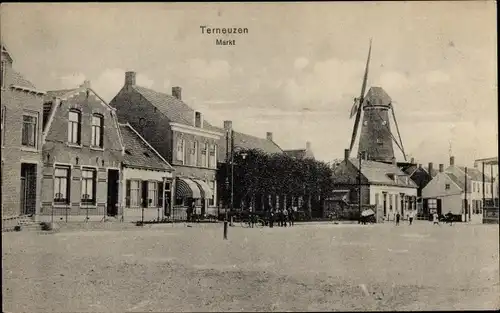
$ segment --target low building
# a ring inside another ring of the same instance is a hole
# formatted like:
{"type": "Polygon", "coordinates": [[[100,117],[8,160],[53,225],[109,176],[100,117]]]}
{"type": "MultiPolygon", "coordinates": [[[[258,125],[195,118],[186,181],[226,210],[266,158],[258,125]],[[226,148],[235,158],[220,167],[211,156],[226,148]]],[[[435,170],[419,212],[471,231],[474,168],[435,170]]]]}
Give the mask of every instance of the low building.
{"type": "MultiPolygon", "coordinates": [[[[444,215],[450,212],[455,215],[462,221],[470,221],[474,223],[481,223],[483,212],[483,188],[482,184],[483,178],[483,174],[476,167],[469,168],[455,165],[453,155],[450,159],[450,165],[445,169],[442,163],[439,167],[439,172],[423,190],[422,195],[424,199],[424,208],[427,208],[431,214],[435,212],[440,215],[444,215]]],[[[490,183],[486,183],[484,192],[488,196],[492,190],[490,183]]],[[[484,174],[486,181],[490,181],[489,175],[484,174]]]]}
{"type": "Polygon", "coordinates": [[[420,164],[416,164],[412,158],[411,163],[398,163],[398,165],[401,169],[403,171],[410,176],[411,179],[415,182],[418,187],[417,192],[417,215],[422,218],[429,218],[429,213],[427,209],[428,208],[424,209],[423,203],[422,192],[426,185],[437,175],[437,171],[433,168],[433,164],[431,161],[428,165],[427,169],[420,164]]]}
{"type": "Polygon", "coordinates": [[[2,227],[9,227],[7,219],[16,218],[23,215],[36,216],[40,210],[40,200],[42,169],[42,126],[43,98],[45,93],[40,91],[13,68],[13,57],[1,41],[1,48],[1,137],[1,195],[2,221],[6,220],[6,224],[2,223],[2,227]]]}
{"type": "Polygon", "coordinates": [[[327,206],[330,211],[334,211],[344,210],[346,205],[356,210],[361,203],[361,207],[370,206],[374,206],[376,211],[377,221],[388,220],[393,220],[395,215],[399,212],[402,218],[406,218],[410,212],[416,210],[417,191],[418,187],[409,176],[398,167],[395,160],[391,163],[386,163],[367,160],[366,156],[358,159],[348,158],[350,152],[346,149],[344,159],[335,169],[333,173],[333,178],[335,187],[333,191],[333,197],[328,200],[327,206]]]}
{"type": "Polygon", "coordinates": [[[124,205],[121,213],[124,221],[137,221],[142,220],[147,221],[158,220],[162,220],[169,217],[170,211],[171,200],[174,196],[173,183],[173,168],[139,133],[129,124],[120,124],[120,132],[123,138],[124,148],[124,154],[122,164],[122,168],[121,201],[124,205]]]}

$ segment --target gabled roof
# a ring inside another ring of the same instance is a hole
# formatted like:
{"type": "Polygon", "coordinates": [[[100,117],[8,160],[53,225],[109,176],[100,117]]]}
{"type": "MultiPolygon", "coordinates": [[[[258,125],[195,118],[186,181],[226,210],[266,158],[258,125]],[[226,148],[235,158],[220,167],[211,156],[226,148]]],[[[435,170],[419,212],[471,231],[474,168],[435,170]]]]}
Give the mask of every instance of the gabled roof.
{"type": "Polygon", "coordinates": [[[165,171],[173,171],[173,167],[141,136],[139,134],[129,123],[125,124],[119,124],[120,128],[125,150],[123,161],[124,165],[129,167],[142,168],[165,171]]]}
{"type": "MultiPolygon", "coordinates": [[[[444,173],[463,191],[465,190],[465,177],[461,176],[456,176],[455,174],[447,172],[444,173]]],[[[469,188],[467,188],[469,192],[473,190],[471,190],[470,180],[469,179],[467,186],[469,188]]]]}
{"type": "MultiPolygon", "coordinates": [[[[255,136],[249,135],[239,132],[233,130],[234,136],[234,144],[235,148],[248,149],[253,149],[260,150],[265,153],[270,154],[279,153],[283,153],[283,150],[273,141],[264,138],[260,138],[255,136]]],[[[223,132],[224,136],[219,140],[218,162],[224,162],[226,157],[226,140],[227,134],[224,129],[212,126],[216,131],[223,132]]]]}
{"type": "MultiPolygon", "coordinates": [[[[135,85],[131,87],[154,106],[172,122],[190,126],[194,126],[194,110],[181,100],[180,100],[173,96],[165,93],[159,92],[140,86],[135,85]]],[[[203,125],[204,129],[216,131],[217,129],[204,120],[203,125]]]]}
{"type": "MultiPolygon", "coordinates": [[[[368,160],[361,160],[361,172],[363,176],[367,179],[369,183],[376,184],[399,186],[413,188],[417,188],[417,186],[413,180],[396,165],[368,160]],[[391,175],[402,176],[408,177],[408,183],[400,179],[397,182],[391,179],[391,175]]],[[[350,163],[359,171],[359,159],[349,159],[350,163]]]]}
{"type": "MultiPolygon", "coordinates": [[[[477,169],[475,168],[467,168],[467,175],[474,181],[483,181],[483,173],[477,169]]],[[[487,182],[491,180],[490,176],[485,173],[484,178],[485,176],[485,181],[487,182]]],[[[465,174],[465,167],[461,166],[457,167],[465,174]]]]}
{"type": "Polygon", "coordinates": [[[8,57],[10,62],[12,63],[13,62],[13,58],[10,52],[9,53],[9,49],[6,46],[2,38],[1,40],[0,38],[1,52],[4,54],[8,57]]]}

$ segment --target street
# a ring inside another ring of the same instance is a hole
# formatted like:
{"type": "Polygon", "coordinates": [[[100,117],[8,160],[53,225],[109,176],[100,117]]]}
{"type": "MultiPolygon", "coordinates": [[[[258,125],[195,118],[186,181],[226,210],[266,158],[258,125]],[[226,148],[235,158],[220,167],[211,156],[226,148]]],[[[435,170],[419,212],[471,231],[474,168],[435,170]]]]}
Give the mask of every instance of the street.
{"type": "Polygon", "coordinates": [[[222,240],[222,224],[161,225],[127,230],[68,231],[49,235],[26,232],[3,234],[3,283],[4,309],[8,312],[127,312],[194,311],[249,311],[416,310],[499,309],[499,225],[435,225],[421,220],[410,226],[404,221],[398,228],[392,224],[360,225],[300,224],[293,227],[253,228],[230,227],[228,240],[222,240]]]}

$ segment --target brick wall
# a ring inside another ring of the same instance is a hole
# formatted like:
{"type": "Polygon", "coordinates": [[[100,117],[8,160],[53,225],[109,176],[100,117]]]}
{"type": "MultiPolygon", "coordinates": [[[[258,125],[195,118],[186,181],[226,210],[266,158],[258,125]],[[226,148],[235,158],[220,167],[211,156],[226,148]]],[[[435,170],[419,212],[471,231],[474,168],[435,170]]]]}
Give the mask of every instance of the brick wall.
{"type": "MultiPolygon", "coordinates": [[[[42,131],[41,124],[43,108],[42,96],[33,92],[17,90],[7,87],[1,90],[1,104],[4,110],[5,116],[5,124],[2,133],[2,149],[1,153],[2,163],[2,185],[1,189],[2,201],[2,217],[16,216],[22,213],[20,205],[21,193],[21,164],[26,163],[37,164],[36,206],[36,212],[39,212],[39,199],[41,187],[40,181],[41,173],[41,135],[42,131]],[[23,116],[24,112],[37,116],[37,138],[36,149],[25,149],[21,147],[23,116]]],[[[12,69],[9,65],[6,69],[6,86],[12,85],[12,69]]]]}
{"type": "Polygon", "coordinates": [[[107,169],[120,169],[121,155],[122,148],[117,126],[115,113],[111,110],[90,90],[87,98],[87,89],[82,89],[79,93],[68,99],[63,99],[55,114],[47,134],[43,150],[44,173],[43,178],[42,204],[41,215],[50,215],[55,211],[55,215],[86,215],[88,210],[90,215],[102,215],[106,214],[107,196],[107,169]],[[70,199],[68,205],[53,205],[54,191],[54,184],[53,177],[55,165],[65,165],[70,167],[70,199]],[[96,205],[89,205],[81,204],[81,170],[85,167],[91,168],[97,171],[96,184],[96,205]],[[78,109],[82,112],[81,125],[81,146],[75,147],[68,144],[68,115],[70,109],[78,109]],[[96,149],[91,147],[91,134],[92,116],[95,112],[104,116],[103,149],[96,149]]]}

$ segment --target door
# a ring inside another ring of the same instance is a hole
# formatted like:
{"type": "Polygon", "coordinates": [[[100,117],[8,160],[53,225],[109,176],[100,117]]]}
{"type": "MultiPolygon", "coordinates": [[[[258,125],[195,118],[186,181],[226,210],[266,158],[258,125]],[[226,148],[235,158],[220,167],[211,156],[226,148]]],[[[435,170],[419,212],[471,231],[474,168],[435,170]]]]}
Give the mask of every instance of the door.
{"type": "Polygon", "coordinates": [[[118,215],[118,200],[119,178],[119,170],[108,170],[107,184],[107,216],[114,216],[118,215]]]}
{"type": "Polygon", "coordinates": [[[21,163],[20,199],[20,213],[24,215],[34,215],[36,212],[36,194],[37,168],[37,164],[21,163]]]}
{"type": "Polygon", "coordinates": [[[437,199],[437,213],[440,217],[442,214],[442,199],[437,199]]]}

